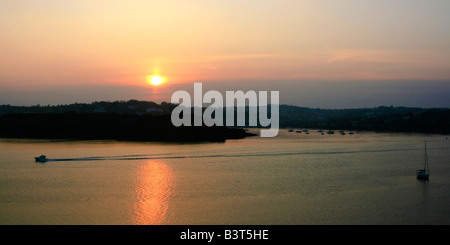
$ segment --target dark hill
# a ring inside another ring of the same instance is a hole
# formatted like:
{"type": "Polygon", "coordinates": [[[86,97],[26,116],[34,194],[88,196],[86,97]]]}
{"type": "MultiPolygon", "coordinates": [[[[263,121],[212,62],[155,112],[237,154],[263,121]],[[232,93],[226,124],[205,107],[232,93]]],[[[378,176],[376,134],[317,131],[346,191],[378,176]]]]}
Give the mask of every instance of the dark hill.
{"type": "MultiPolygon", "coordinates": [[[[175,141],[223,140],[229,138],[240,138],[248,135],[241,129],[231,129],[223,127],[188,127],[174,128],[170,120],[170,114],[177,105],[164,102],[160,104],[148,101],[129,100],[125,101],[82,103],[68,104],[70,105],[23,106],[0,105],[0,137],[28,137],[26,136],[54,138],[111,139],[175,141]]],[[[450,108],[416,108],[385,106],[370,108],[344,109],[324,109],[301,107],[289,105],[280,105],[279,110],[280,128],[305,128],[389,132],[408,132],[446,134],[450,133],[450,108]]],[[[249,126],[248,119],[248,114],[246,114],[246,126],[249,126]]]]}
{"type": "Polygon", "coordinates": [[[253,135],[248,133],[243,129],[220,127],[216,126],[212,127],[200,126],[202,127],[175,127],[171,122],[170,115],[141,115],[102,113],[89,114],[79,113],[43,113],[31,114],[23,113],[21,114],[8,114],[0,117],[0,137],[7,138],[61,139],[72,140],[112,140],[135,141],[179,142],[199,142],[203,141],[216,142],[222,142],[228,139],[237,139],[253,135]]]}

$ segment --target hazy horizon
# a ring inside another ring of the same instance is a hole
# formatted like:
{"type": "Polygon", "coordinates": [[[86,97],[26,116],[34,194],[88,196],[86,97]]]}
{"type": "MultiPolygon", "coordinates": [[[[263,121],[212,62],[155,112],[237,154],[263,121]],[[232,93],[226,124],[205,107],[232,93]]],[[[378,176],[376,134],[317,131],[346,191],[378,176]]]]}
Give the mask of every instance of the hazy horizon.
{"type": "MultiPolygon", "coordinates": [[[[371,108],[381,106],[428,108],[450,108],[450,101],[447,97],[450,92],[450,82],[444,81],[391,81],[387,82],[361,81],[303,81],[303,88],[294,91],[290,89],[295,81],[286,81],[275,86],[271,83],[259,83],[257,89],[250,87],[254,84],[247,84],[227,83],[222,85],[203,83],[204,93],[208,90],[218,90],[225,98],[225,91],[229,90],[256,91],[263,91],[280,90],[280,104],[314,108],[331,109],[371,108]],[[370,90],[370,94],[363,93],[370,90]]],[[[149,101],[157,103],[165,102],[170,103],[171,94],[166,91],[144,91],[141,86],[98,86],[82,86],[64,87],[45,89],[30,89],[17,92],[9,90],[0,91],[0,105],[24,106],[45,105],[61,105],[79,103],[89,103],[103,101],[126,101],[130,100],[149,101]]],[[[187,90],[193,97],[193,83],[191,84],[179,84],[170,86],[171,90],[187,90]]]]}

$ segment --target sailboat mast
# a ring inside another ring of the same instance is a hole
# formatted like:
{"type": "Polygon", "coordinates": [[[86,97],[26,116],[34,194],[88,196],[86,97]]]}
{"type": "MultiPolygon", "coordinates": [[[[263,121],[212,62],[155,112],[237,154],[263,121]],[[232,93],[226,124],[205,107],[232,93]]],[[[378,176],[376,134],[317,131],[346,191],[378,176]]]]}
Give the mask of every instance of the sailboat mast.
{"type": "Polygon", "coordinates": [[[428,160],[427,150],[426,141],[425,142],[425,166],[424,170],[425,169],[427,173],[429,173],[428,160]]]}

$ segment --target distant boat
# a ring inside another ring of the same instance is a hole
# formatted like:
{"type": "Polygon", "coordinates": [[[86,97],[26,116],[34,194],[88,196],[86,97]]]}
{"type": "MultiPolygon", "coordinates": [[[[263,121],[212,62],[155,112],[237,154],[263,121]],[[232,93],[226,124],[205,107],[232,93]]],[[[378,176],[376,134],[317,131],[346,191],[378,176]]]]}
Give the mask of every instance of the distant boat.
{"type": "Polygon", "coordinates": [[[289,132],[293,132],[294,130],[293,129],[289,129],[289,132]]]}
{"type": "Polygon", "coordinates": [[[425,153],[424,164],[424,168],[416,171],[416,175],[418,179],[427,180],[429,179],[429,172],[428,157],[427,153],[426,140],[425,143],[425,153]]]}
{"type": "Polygon", "coordinates": [[[326,133],[329,134],[334,134],[334,131],[332,130],[330,130],[326,133]]]}
{"type": "Polygon", "coordinates": [[[38,162],[47,162],[48,160],[46,156],[44,155],[42,155],[38,157],[35,157],[35,161],[38,162]]]}

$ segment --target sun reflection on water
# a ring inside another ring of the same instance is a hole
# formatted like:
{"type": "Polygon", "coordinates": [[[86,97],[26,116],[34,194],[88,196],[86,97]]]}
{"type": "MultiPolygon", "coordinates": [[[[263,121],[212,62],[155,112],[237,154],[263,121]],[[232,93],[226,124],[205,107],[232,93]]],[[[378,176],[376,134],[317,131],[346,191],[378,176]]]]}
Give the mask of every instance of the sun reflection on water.
{"type": "Polygon", "coordinates": [[[136,225],[156,225],[161,224],[165,221],[169,204],[169,200],[173,194],[174,184],[174,178],[172,170],[168,165],[161,161],[156,161],[152,160],[146,162],[138,168],[136,179],[137,179],[136,190],[136,195],[137,201],[134,207],[134,215],[133,220],[136,225]]]}

